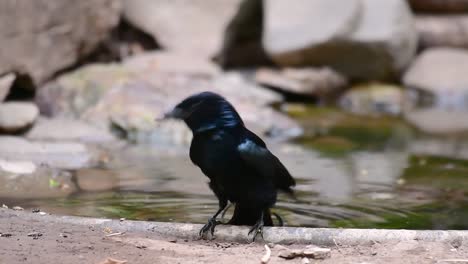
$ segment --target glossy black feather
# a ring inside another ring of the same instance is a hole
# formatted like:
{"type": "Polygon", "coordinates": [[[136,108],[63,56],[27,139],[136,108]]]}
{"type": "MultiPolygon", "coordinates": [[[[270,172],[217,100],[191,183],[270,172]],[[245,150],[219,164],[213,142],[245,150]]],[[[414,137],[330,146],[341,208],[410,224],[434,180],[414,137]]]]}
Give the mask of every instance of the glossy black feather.
{"type": "Polygon", "coordinates": [[[190,157],[193,163],[198,166],[210,180],[209,185],[220,201],[220,205],[225,201],[230,201],[236,204],[235,211],[230,223],[240,225],[251,225],[255,223],[263,211],[265,225],[272,225],[269,209],[275,204],[277,196],[277,189],[292,193],[291,187],[295,184],[294,180],[278,158],[269,151],[265,143],[256,135],[247,129],[239,115],[232,105],[219,95],[210,92],[206,92],[189,97],[175,107],[194,134],[190,150],[190,157]]]}

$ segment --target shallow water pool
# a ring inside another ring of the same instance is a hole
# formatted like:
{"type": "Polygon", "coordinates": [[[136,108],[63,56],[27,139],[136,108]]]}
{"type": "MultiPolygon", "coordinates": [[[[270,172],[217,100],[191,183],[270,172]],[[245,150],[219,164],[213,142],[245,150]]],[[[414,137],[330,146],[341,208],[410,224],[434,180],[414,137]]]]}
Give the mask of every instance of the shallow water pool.
{"type": "MultiPolygon", "coordinates": [[[[468,141],[463,137],[438,137],[425,135],[416,131],[399,119],[386,117],[360,117],[342,113],[335,110],[310,109],[292,113],[305,127],[305,136],[290,143],[269,143],[271,150],[280,157],[297,181],[297,201],[281,194],[274,212],[280,214],[288,226],[380,228],[441,229],[468,229],[468,141]]],[[[83,216],[121,218],[146,220],[204,223],[217,210],[217,202],[207,185],[207,179],[189,160],[186,148],[168,152],[154,147],[130,146],[117,153],[106,167],[72,171],[65,195],[48,195],[47,189],[35,198],[20,193],[12,197],[0,193],[0,201],[11,206],[18,205],[28,209],[37,208],[52,213],[83,216]]],[[[54,177],[48,180],[48,189],[53,190],[64,187],[54,177]]]]}

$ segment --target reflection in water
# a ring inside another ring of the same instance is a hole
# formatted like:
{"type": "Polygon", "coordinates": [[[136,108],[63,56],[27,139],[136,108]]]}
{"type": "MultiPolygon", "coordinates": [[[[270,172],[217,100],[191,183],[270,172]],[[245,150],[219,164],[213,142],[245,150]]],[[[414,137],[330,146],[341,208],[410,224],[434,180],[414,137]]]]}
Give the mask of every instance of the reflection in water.
{"type": "MultiPolygon", "coordinates": [[[[454,144],[452,140],[417,135],[410,129],[403,128],[400,120],[394,125],[386,121],[384,125],[361,125],[359,132],[353,122],[348,132],[346,125],[334,126],[327,123],[328,127],[293,144],[269,144],[272,151],[278,155],[297,180],[297,201],[281,194],[275,211],[283,217],[287,225],[319,227],[358,227],[440,229],[468,229],[468,154],[468,144],[454,144]],[[366,138],[358,134],[365,129],[366,138]],[[328,142],[321,145],[316,142],[328,142]]],[[[132,146],[116,154],[107,168],[79,170],[71,173],[72,180],[67,179],[68,188],[64,191],[48,184],[49,176],[37,181],[37,188],[44,189],[35,196],[21,188],[22,180],[0,177],[1,186],[13,185],[19,190],[23,190],[24,196],[17,192],[13,195],[5,188],[0,188],[1,203],[22,206],[26,208],[40,208],[44,211],[63,214],[99,217],[106,217],[148,220],[204,223],[217,207],[217,202],[207,185],[207,179],[189,160],[186,148],[163,150],[153,147],[132,146]]]]}

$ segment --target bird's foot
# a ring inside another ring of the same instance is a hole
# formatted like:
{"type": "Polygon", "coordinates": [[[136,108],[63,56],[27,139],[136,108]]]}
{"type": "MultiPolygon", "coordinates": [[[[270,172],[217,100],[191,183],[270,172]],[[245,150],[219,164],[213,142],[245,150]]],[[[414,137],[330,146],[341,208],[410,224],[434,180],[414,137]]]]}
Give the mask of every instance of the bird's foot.
{"type": "Polygon", "coordinates": [[[199,237],[201,238],[205,238],[207,233],[210,232],[212,237],[213,235],[214,237],[214,232],[216,225],[221,224],[221,222],[216,220],[216,218],[211,218],[207,221],[209,222],[203,226],[199,232],[199,237]]]}
{"type": "Polygon", "coordinates": [[[263,219],[261,219],[251,228],[248,234],[249,235],[253,233],[254,234],[253,237],[252,242],[255,242],[256,237],[260,234],[261,238],[264,239],[263,236],[263,228],[264,226],[263,219]]]}

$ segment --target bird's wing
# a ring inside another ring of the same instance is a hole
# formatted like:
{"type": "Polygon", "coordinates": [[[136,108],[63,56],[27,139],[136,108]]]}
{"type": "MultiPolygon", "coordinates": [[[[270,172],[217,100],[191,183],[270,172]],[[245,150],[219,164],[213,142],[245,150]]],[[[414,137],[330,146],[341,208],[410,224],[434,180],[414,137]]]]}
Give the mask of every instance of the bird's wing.
{"type": "Polygon", "coordinates": [[[272,178],[277,188],[278,188],[287,192],[292,192],[290,187],[295,185],[295,182],[291,175],[278,158],[267,149],[265,143],[253,133],[249,131],[251,135],[244,139],[237,147],[241,157],[245,162],[257,170],[260,174],[266,178],[272,178]]]}

